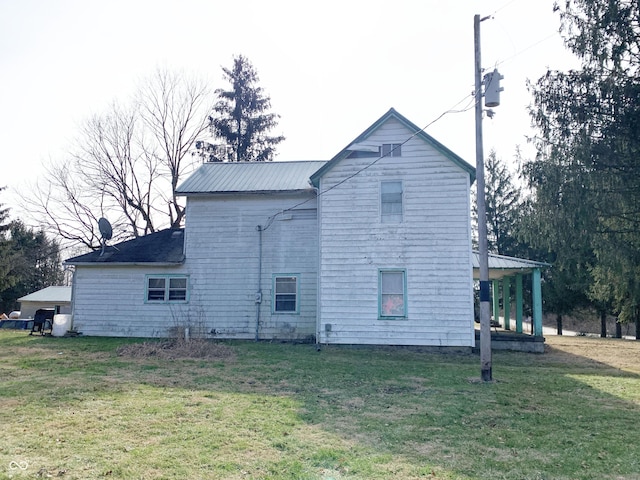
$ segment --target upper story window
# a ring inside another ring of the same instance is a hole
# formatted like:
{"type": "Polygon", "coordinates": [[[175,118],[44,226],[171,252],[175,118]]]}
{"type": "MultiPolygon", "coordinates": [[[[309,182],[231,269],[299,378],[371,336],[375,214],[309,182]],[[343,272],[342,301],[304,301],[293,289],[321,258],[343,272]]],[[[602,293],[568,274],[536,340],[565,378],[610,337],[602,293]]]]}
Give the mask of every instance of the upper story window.
{"type": "Polygon", "coordinates": [[[394,157],[401,157],[402,144],[382,144],[380,151],[380,155],[383,157],[387,156],[394,157]]]}
{"type": "Polygon", "coordinates": [[[151,276],[147,277],[146,294],[146,302],[187,302],[187,286],[188,280],[186,276],[179,276],[163,275],[161,276],[151,276]]]}
{"type": "Polygon", "coordinates": [[[386,223],[398,223],[402,222],[403,216],[403,188],[402,181],[382,181],[380,185],[380,202],[381,222],[386,223]]]}

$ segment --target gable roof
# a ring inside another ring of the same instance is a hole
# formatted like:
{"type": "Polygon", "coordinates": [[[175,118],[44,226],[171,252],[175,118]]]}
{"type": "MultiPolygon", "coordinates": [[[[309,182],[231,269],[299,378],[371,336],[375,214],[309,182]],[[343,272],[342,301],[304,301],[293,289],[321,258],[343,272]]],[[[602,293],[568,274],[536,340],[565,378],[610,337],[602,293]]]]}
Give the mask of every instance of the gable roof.
{"type": "Polygon", "coordinates": [[[414,132],[414,136],[421,139],[465,171],[468,172],[471,178],[471,184],[475,179],[475,168],[452,151],[429,135],[416,125],[400,114],[393,108],[392,108],[375,122],[366,130],[352,141],[352,142],[312,175],[311,180],[314,186],[318,187],[320,178],[328,171],[353,151],[351,148],[354,144],[365,143],[368,137],[390,119],[395,119],[403,125],[410,131],[414,132]]]}
{"type": "Polygon", "coordinates": [[[124,264],[131,265],[153,265],[157,266],[182,264],[184,260],[184,229],[166,229],[113,245],[106,246],[104,252],[98,250],[68,259],[63,263],[74,265],[120,265],[124,264]]]}
{"type": "Polygon", "coordinates": [[[71,303],[71,286],[50,286],[17,299],[20,302],[32,302],[55,303],[71,303]]]}
{"type": "Polygon", "coordinates": [[[180,195],[188,195],[212,193],[221,194],[246,193],[268,193],[309,191],[313,188],[309,180],[312,174],[324,165],[327,161],[291,161],[289,162],[209,162],[202,165],[176,189],[176,193],[180,195]]]}

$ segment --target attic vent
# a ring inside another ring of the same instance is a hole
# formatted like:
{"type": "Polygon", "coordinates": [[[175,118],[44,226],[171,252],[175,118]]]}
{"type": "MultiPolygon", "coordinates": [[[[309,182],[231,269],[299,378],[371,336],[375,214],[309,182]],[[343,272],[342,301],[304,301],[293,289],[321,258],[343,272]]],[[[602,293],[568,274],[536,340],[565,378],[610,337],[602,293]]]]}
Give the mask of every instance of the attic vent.
{"type": "Polygon", "coordinates": [[[402,144],[383,144],[380,148],[380,155],[383,157],[389,156],[392,157],[401,157],[401,148],[402,144]]]}

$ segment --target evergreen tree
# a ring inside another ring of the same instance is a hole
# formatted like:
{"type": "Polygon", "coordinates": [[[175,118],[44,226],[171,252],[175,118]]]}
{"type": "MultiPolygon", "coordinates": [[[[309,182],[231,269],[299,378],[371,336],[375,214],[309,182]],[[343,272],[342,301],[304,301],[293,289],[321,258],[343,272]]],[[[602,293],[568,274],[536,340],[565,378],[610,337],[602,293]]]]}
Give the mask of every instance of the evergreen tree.
{"type": "Polygon", "coordinates": [[[8,311],[18,308],[17,299],[23,296],[46,287],[54,285],[60,285],[63,279],[59,246],[56,241],[48,239],[42,230],[36,231],[29,228],[19,221],[14,221],[9,224],[10,229],[8,243],[11,261],[12,282],[0,290],[0,310],[8,311]]]}
{"type": "MultiPolygon", "coordinates": [[[[15,253],[11,247],[11,242],[8,236],[8,232],[10,228],[9,215],[9,209],[3,206],[5,205],[0,202],[0,313],[5,312],[4,303],[5,296],[4,292],[15,285],[17,278],[15,270],[15,253]]],[[[0,192],[4,190],[7,187],[0,187],[0,192]]]]}
{"type": "MultiPolygon", "coordinates": [[[[487,228],[487,236],[488,248],[490,252],[503,255],[516,256],[523,254],[517,235],[519,220],[522,213],[522,205],[521,192],[505,162],[492,150],[485,162],[485,197],[487,228]]],[[[475,199],[476,192],[474,192],[474,198],[472,209],[472,214],[475,228],[477,226],[477,203],[475,199]]]]}
{"type": "MultiPolygon", "coordinates": [[[[262,88],[257,86],[258,78],[256,71],[247,58],[241,55],[235,58],[232,69],[223,68],[225,80],[230,82],[230,89],[216,89],[218,99],[213,108],[214,113],[210,118],[210,123],[213,135],[224,143],[222,150],[217,150],[209,158],[213,161],[273,161],[276,146],[284,140],[284,136],[271,136],[267,133],[277,126],[279,116],[273,113],[268,113],[271,106],[269,97],[265,95],[262,88]]],[[[202,147],[210,147],[206,143],[202,147]]]]}
{"type": "Polygon", "coordinates": [[[540,132],[538,143],[539,156],[527,169],[527,175],[534,194],[534,211],[539,220],[538,243],[545,243],[557,253],[557,263],[567,270],[567,279],[576,278],[575,287],[599,305],[611,305],[623,320],[639,320],[640,278],[640,173],[640,46],[640,4],[623,0],[567,0],[559,10],[567,47],[582,60],[581,69],[568,72],[550,71],[532,87],[534,98],[533,119],[540,132]]]}

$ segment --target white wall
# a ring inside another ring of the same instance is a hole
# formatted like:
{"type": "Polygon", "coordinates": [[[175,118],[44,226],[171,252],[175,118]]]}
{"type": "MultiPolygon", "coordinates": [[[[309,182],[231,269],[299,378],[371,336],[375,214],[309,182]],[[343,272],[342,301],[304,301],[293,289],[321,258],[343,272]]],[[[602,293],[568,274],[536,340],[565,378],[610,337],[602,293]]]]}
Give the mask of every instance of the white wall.
{"type": "Polygon", "coordinates": [[[255,298],[258,287],[259,255],[259,233],[256,228],[259,224],[265,229],[262,234],[263,244],[261,284],[262,296],[258,333],[260,339],[307,339],[316,332],[317,262],[317,218],[315,192],[302,194],[264,195],[256,194],[189,197],[187,204],[186,267],[192,274],[192,303],[202,305],[207,313],[208,322],[218,338],[255,338],[257,316],[255,298]],[[272,314],[272,282],[273,274],[295,274],[299,276],[300,287],[299,298],[300,306],[298,314],[272,314]],[[285,215],[276,214],[306,200],[310,201],[285,215]]]}
{"type": "Polygon", "coordinates": [[[34,318],[35,314],[38,309],[54,309],[59,306],[59,314],[67,314],[71,313],[71,304],[68,302],[36,302],[22,301],[20,310],[21,314],[21,318],[25,319],[34,318]]]}
{"type": "Polygon", "coordinates": [[[107,266],[90,267],[76,266],[74,283],[74,292],[73,327],[84,335],[95,336],[138,337],[170,337],[170,329],[181,323],[187,304],[169,304],[145,303],[147,274],[172,274],[181,275],[187,273],[183,267],[161,267],[107,266]]]}
{"type": "MultiPolygon", "coordinates": [[[[470,221],[469,174],[420,139],[414,138],[402,145],[402,157],[386,157],[343,184],[319,197],[320,232],[320,342],[327,343],[468,346],[474,345],[470,221]],[[407,271],[407,319],[379,320],[378,315],[378,270],[382,268],[401,268],[407,271]],[[379,190],[381,180],[402,180],[404,217],[401,224],[380,223],[379,190]],[[331,331],[326,331],[326,324],[330,324],[331,331]]],[[[344,159],[326,173],[321,180],[320,193],[373,162],[374,158],[344,159]]],[[[367,143],[400,143],[412,134],[398,122],[392,119],[367,139],[367,143]]]]}

